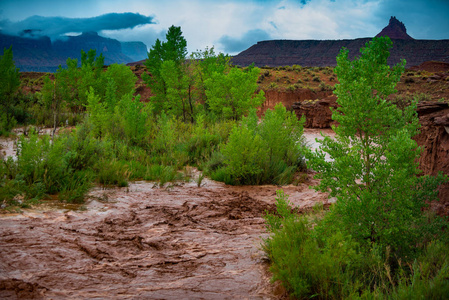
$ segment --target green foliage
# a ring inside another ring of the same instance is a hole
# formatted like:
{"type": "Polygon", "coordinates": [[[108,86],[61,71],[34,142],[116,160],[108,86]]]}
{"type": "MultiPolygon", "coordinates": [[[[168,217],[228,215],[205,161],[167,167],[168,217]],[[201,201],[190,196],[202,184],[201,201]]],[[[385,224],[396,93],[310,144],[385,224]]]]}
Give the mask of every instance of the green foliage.
{"type": "Polygon", "coordinates": [[[255,93],[258,88],[257,79],[260,72],[258,68],[251,67],[245,70],[230,67],[230,57],[220,54],[216,55],[213,48],[192,53],[190,61],[186,61],[186,42],[179,27],[172,26],[166,34],[167,42],[156,41],[149,53],[146,65],[150,74],[144,74],[142,78],[150,87],[154,95],[151,99],[151,109],[154,114],[164,113],[182,118],[184,122],[194,123],[197,114],[206,114],[209,118],[230,119],[237,120],[248,113],[250,108],[259,106],[263,101],[263,91],[255,93]]]}
{"type": "Polygon", "coordinates": [[[286,184],[292,181],[294,173],[304,167],[302,155],[303,135],[303,124],[304,120],[300,121],[296,117],[292,112],[288,112],[282,104],[278,104],[273,111],[267,111],[263,120],[258,125],[258,118],[254,110],[238,125],[235,125],[230,135],[227,143],[222,147],[221,152],[224,158],[222,162],[216,162],[215,165],[216,170],[211,173],[212,178],[218,180],[225,181],[232,184],[260,184],[265,183],[282,184],[286,184]],[[221,163],[221,167],[217,168],[221,163]]]}
{"type": "Polygon", "coordinates": [[[165,83],[166,87],[166,100],[163,104],[164,111],[170,112],[176,116],[182,116],[183,121],[189,120],[193,120],[194,112],[194,106],[189,88],[189,79],[183,67],[181,68],[177,67],[176,62],[171,60],[163,62],[160,70],[162,79],[165,83]]]}
{"type": "Polygon", "coordinates": [[[17,99],[16,94],[20,85],[20,80],[19,69],[16,68],[14,64],[13,57],[12,46],[8,49],[4,48],[3,54],[0,58],[0,104],[2,113],[0,119],[0,134],[8,132],[16,125],[16,121],[13,113],[14,107],[17,103],[17,99]]]}
{"type": "Polygon", "coordinates": [[[231,67],[230,64],[230,57],[221,53],[215,54],[213,46],[211,49],[207,48],[203,51],[193,52],[190,58],[189,67],[190,73],[193,78],[194,84],[194,88],[193,92],[197,99],[197,102],[205,105],[206,112],[210,111],[209,110],[206,91],[207,89],[205,83],[207,79],[211,78],[214,73],[223,74],[228,73],[231,67]]]}
{"type": "MultiPolygon", "coordinates": [[[[116,99],[120,99],[127,94],[134,93],[137,78],[134,74],[129,67],[119,64],[111,64],[107,69],[104,75],[109,83],[109,80],[113,82],[116,88],[111,90],[115,93],[110,93],[105,100],[109,101],[108,97],[115,97],[116,99]]],[[[111,105],[112,108],[115,104],[113,101],[111,105]]]]}
{"type": "Polygon", "coordinates": [[[262,173],[263,169],[260,162],[266,160],[268,155],[267,150],[261,137],[259,134],[255,134],[253,129],[249,128],[245,123],[240,126],[234,126],[227,143],[222,150],[222,152],[226,158],[225,160],[226,170],[228,174],[230,174],[236,183],[245,183],[253,181],[253,178],[258,178],[261,173],[262,173]]]}
{"type": "Polygon", "coordinates": [[[116,117],[121,119],[123,124],[124,132],[128,140],[132,145],[136,145],[144,143],[144,140],[147,135],[148,130],[146,126],[147,116],[144,103],[140,102],[140,95],[139,95],[133,99],[132,94],[125,94],[122,98],[119,104],[116,108],[116,117]]]}
{"type": "Polygon", "coordinates": [[[256,92],[258,88],[257,81],[260,71],[260,69],[253,67],[249,67],[246,71],[238,68],[232,68],[227,74],[214,72],[211,77],[205,81],[207,99],[207,103],[214,114],[222,118],[229,119],[238,120],[249,113],[250,109],[256,108],[262,104],[264,100],[264,92],[262,91],[256,92]]]}
{"type": "Polygon", "coordinates": [[[129,175],[128,166],[114,159],[112,160],[107,160],[103,159],[98,161],[94,168],[97,174],[96,176],[98,183],[105,185],[114,185],[120,187],[124,187],[128,186],[128,181],[129,175]]]}
{"type": "Polygon", "coordinates": [[[5,176],[3,185],[7,190],[0,196],[10,204],[14,206],[14,199],[18,197],[25,200],[30,199],[41,199],[47,194],[56,194],[61,191],[61,200],[65,200],[71,202],[79,202],[90,187],[90,183],[92,179],[92,173],[76,171],[72,168],[72,164],[76,155],[73,151],[67,151],[68,139],[64,136],[50,141],[49,135],[40,137],[35,133],[31,131],[28,138],[21,136],[18,142],[18,147],[17,160],[9,159],[2,162],[5,176]]]}
{"type": "Polygon", "coordinates": [[[391,69],[387,64],[391,42],[388,38],[375,38],[361,50],[361,57],[351,62],[348,58],[348,51],[343,49],[337,59],[338,66],[334,69],[340,83],[336,85],[335,93],[338,97],[337,101],[340,107],[333,111],[333,117],[340,125],[334,128],[336,135],[335,141],[327,136],[321,143],[321,149],[330,155],[332,162],[325,161],[324,154],[320,151],[310,157],[310,167],[319,172],[318,177],[322,179],[318,188],[323,191],[330,191],[331,196],[337,197],[335,222],[339,222],[343,229],[366,247],[371,247],[372,243],[390,247],[393,254],[402,257],[412,255],[424,241],[426,229],[430,230],[421,211],[427,202],[436,199],[435,189],[443,179],[441,175],[435,178],[426,176],[418,177],[419,171],[416,161],[419,155],[416,142],[411,138],[417,134],[419,125],[416,113],[416,102],[407,107],[402,111],[385,98],[395,91],[395,87],[403,71],[405,62],[402,62],[391,69]]]}
{"type": "Polygon", "coordinates": [[[314,214],[301,216],[297,214],[282,191],[277,191],[276,203],[277,211],[274,215],[269,213],[265,216],[267,229],[271,235],[264,242],[262,246],[271,262],[270,270],[273,274],[273,280],[280,280],[289,293],[299,299],[316,297],[322,299],[445,299],[449,288],[449,280],[447,251],[449,250],[447,243],[436,241],[428,244],[420,256],[410,262],[390,256],[389,247],[381,248],[374,246],[370,249],[361,246],[359,242],[338,224],[327,216],[336,212],[332,211],[322,217],[318,217],[314,214]]]}
{"type": "Polygon", "coordinates": [[[94,89],[91,87],[87,95],[88,96],[87,101],[87,111],[89,119],[92,125],[92,132],[94,136],[100,138],[105,136],[107,131],[107,122],[111,116],[106,109],[105,103],[103,103],[98,95],[96,95],[94,89]]]}
{"type": "Polygon", "coordinates": [[[59,200],[64,201],[70,203],[84,203],[84,197],[92,186],[92,181],[95,175],[89,170],[87,171],[75,171],[72,175],[67,177],[65,182],[60,191],[59,196],[59,200]]]}
{"type": "MultiPolygon", "coordinates": [[[[337,59],[336,73],[340,84],[336,85],[339,107],[333,111],[333,117],[340,125],[334,128],[336,135],[335,140],[326,137],[320,142],[322,150],[308,154],[310,168],[319,172],[317,177],[321,179],[318,189],[338,199],[324,218],[313,218],[309,216],[289,217],[267,216],[267,226],[272,235],[265,243],[265,249],[272,263],[271,271],[293,295],[299,298],[313,297],[326,298],[376,298],[383,299],[388,297],[404,299],[415,298],[443,298],[449,287],[449,278],[446,259],[440,256],[448,250],[447,220],[423,211],[427,204],[436,198],[438,184],[444,180],[442,174],[436,177],[420,176],[416,162],[419,152],[412,138],[418,131],[419,123],[415,112],[416,102],[401,110],[386,99],[394,90],[404,68],[404,61],[390,69],[387,63],[391,42],[389,38],[375,38],[361,50],[362,55],[353,61],[348,61],[348,51],[343,49],[337,59]],[[330,155],[331,161],[326,161],[324,152],[330,155]]],[[[285,202],[278,210],[278,215],[286,216],[285,202]]]]}
{"type": "MultiPolygon", "coordinates": [[[[158,112],[165,110],[165,102],[167,99],[167,84],[164,78],[162,68],[163,63],[167,61],[172,61],[176,70],[175,73],[178,77],[182,76],[181,70],[181,66],[187,54],[187,43],[185,39],[182,35],[181,27],[171,26],[166,35],[166,42],[161,42],[158,38],[148,54],[148,58],[145,63],[151,75],[144,74],[142,78],[148,84],[155,95],[152,99],[155,111],[158,112]]],[[[172,83],[171,89],[177,88],[173,84],[175,82],[170,82],[172,83]]],[[[168,74],[165,74],[166,79],[168,74]]],[[[181,78],[177,79],[181,81],[181,78]]]]}

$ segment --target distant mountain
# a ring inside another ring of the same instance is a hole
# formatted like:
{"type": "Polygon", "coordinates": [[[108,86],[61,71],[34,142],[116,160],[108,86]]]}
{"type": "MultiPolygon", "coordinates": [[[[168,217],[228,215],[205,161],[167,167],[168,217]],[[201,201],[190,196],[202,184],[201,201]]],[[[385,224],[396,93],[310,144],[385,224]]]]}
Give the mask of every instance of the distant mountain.
{"type": "Polygon", "coordinates": [[[127,63],[146,58],[147,54],[147,48],[145,44],[141,42],[126,42],[122,43],[117,40],[99,36],[96,32],[89,32],[76,36],[70,36],[63,40],[57,40],[53,42],[47,37],[33,38],[27,38],[0,34],[0,49],[8,48],[12,45],[15,64],[22,71],[55,72],[59,65],[65,65],[67,58],[76,58],[80,61],[80,56],[81,50],[88,51],[94,48],[98,54],[103,53],[106,65],[114,63],[127,63]]]}
{"type": "MultiPolygon", "coordinates": [[[[236,65],[247,66],[253,63],[257,66],[270,66],[272,67],[290,65],[315,66],[336,66],[336,57],[339,53],[342,47],[348,48],[351,59],[360,54],[359,49],[372,38],[360,38],[362,39],[342,40],[279,40],[261,41],[242,52],[232,58],[232,62],[236,65]]],[[[407,67],[415,66],[427,61],[434,61],[449,62],[449,40],[416,40],[409,36],[406,31],[405,25],[392,16],[389,23],[377,36],[388,36],[393,40],[393,45],[388,62],[391,66],[398,62],[403,58],[407,60],[407,67]]]]}

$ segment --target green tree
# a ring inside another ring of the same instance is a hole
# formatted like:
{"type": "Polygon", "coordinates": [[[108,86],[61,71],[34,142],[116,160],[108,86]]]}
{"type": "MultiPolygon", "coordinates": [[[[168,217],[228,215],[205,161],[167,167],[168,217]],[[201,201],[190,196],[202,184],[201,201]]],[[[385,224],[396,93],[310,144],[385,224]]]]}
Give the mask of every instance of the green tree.
{"type": "Polygon", "coordinates": [[[170,111],[177,116],[182,116],[183,122],[187,121],[187,118],[193,120],[194,109],[190,91],[191,91],[191,86],[188,74],[183,68],[177,68],[175,62],[171,60],[163,61],[161,68],[161,74],[166,86],[166,100],[163,107],[165,111],[170,111]]]}
{"type": "Polygon", "coordinates": [[[122,120],[124,131],[130,143],[137,145],[142,144],[148,130],[146,126],[147,115],[144,109],[145,106],[144,103],[140,102],[140,94],[133,99],[133,95],[130,93],[123,96],[116,108],[116,115],[122,120]]]}
{"type": "Polygon", "coordinates": [[[2,128],[7,131],[11,130],[15,126],[16,122],[14,118],[13,108],[17,103],[18,99],[16,96],[16,94],[20,85],[20,80],[19,69],[15,67],[13,59],[13,55],[12,46],[8,49],[5,48],[2,56],[0,56],[0,92],[1,106],[4,113],[4,117],[0,118],[0,133],[2,128]]]}
{"type": "Polygon", "coordinates": [[[348,60],[348,50],[343,49],[338,56],[335,71],[339,81],[334,92],[338,96],[337,103],[341,106],[333,111],[333,119],[339,123],[339,127],[333,127],[336,133],[335,139],[326,136],[321,142],[321,150],[310,156],[309,167],[318,172],[318,176],[321,180],[318,189],[325,192],[330,191],[330,196],[338,198],[330,218],[365,246],[379,245],[384,249],[388,246],[394,254],[399,256],[409,254],[415,250],[417,245],[425,240],[425,236],[430,232],[421,210],[426,205],[426,201],[433,200],[436,195],[435,188],[441,181],[441,177],[433,178],[426,176],[418,177],[419,171],[416,161],[419,155],[416,142],[411,138],[418,133],[419,125],[414,103],[402,111],[386,99],[389,95],[396,92],[395,87],[404,69],[405,60],[391,68],[386,63],[392,43],[388,37],[380,37],[369,42],[361,50],[361,56],[353,61],[348,60]],[[331,161],[326,161],[325,153],[329,154],[331,161]]]}
{"type": "Polygon", "coordinates": [[[66,100],[70,97],[69,89],[67,85],[68,83],[67,77],[60,75],[66,71],[63,71],[56,74],[53,82],[47,75],[44,79],[44,84],[42,88],[42,95],[43,103],[45,108],[50,110],[53,114],[53,138],[57,128],[60,124],[61,112],[66,100]]]}
{"type": "Polygon", "coordinates": [[[230,176],[233,182],[240,184],[254,183],[258,180],[253,179],[261,176],[260,175],[264,170],[261,162],[265,161],[268,157],[266,146],[261,136],[255,132],[251,127],[246,124],[241,124],[240,126],[235,125],[232,130],[228,141],[222,150],[225,157],[226,171],[230,176]]]}
{"type": "Polygon", "coordinates": [[[110,120],[111,116],[110,112],[107,109],[105,103],[101,102],[101,98],[96,94],[94,88],[90,86],[90,90],[87,94],[87,107],[86,105],[89,120],[92,125],[92,134],[96,137],[102,138],[107,134],[108,122],[110,120]]]}
{"type": "MultiPolygon", "coordinates": [[[[229,72],[230,68],[230,57],[227,55],[222,54],[224,53],[215,54],[213,46],[211,49],[207,48],[203,51],[197,51],[192,53],[190,57],[190,69],[192,73],[193,78],[195,87],[194,91],[197,93],[198,101],[206,105],[207,105],[207,99],[205,83],[206,80],[212,77],[212,74],[217,73],[221,74],[229,72]]],[[[206,110],[208,110],[208,106],[206,106],[206,110]]]]}
{"type": "Polygon", "coordinates": [[[87,104],[87,96],[90,91],[91,86],[97,95],[98,95],[102,98],[105,94],[106,91],[107,81],[104,75],[103,69],[104,63],[104,57],[101,53],[98,57],[95,49],[90,49],[87,53],[81,50],[81,67],[79,70],[79,77],[77,83],[77,87],[79,103],[84,106],[87,104]]]}
{"type": "Polygon", "coordinates": [[[176,69],[176,74],[180,77],[177,81],[181,81],[182,74],[181,70],[182,64],[186,58],[187,50],[187,43],[185,39],[182,35],[181,27],[171,26],[166,35],[166,42],[161,42],[158,38],[148,54],[148,58],[145,63],[150,74],[144,74],[142,77],[144,81],[148,84],[155,96],[152,97],[152,103],[155,111],[159,112],[166,109],[165,102],[167,99],[167,85],[162,74],[162,64],[166,61],[173,61],[176,69]]]}
{"type": "Polygon", "coordinates": [[[255,108],[261,105],[264,100],[264,93],[262,90],[257,93],[256,92],[258,88],[257,81],[260,71],[260,69],[255,67],[249,67],[245,70],[238,68],[231,68],[228,73],[222,73],[214,72],[210,78],[205,81],[207,100],[210,110],[217,116],[227,119],[240,120],[242,116],[247,115],[251,108],[255,108]]]}
{"type": "Polygon", "coordinates": [[[134,93],[137,78],[129,67],[125,65],[119,64],[113,64],[109,65],[105,73],[106,82],[107,81],[113,80],[115,84],[115,91],[117,99],[121,99],[125,95],[130,93],[134,93]]]}
{"type": "Polygon", "coordinates": [[[177,27],[172,25],[168,30],[166,37],[166,41],[163,45],[164,55],[164,60],[170,60],[174,61],[178,66],[185,60],[187,53],[187,42],[182,35],[181,27],[177,27]]]}

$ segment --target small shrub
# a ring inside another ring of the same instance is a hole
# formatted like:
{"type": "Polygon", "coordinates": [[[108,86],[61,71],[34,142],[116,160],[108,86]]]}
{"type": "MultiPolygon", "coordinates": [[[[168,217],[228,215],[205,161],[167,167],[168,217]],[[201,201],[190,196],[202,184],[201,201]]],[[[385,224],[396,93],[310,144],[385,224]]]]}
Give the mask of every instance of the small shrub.
{"type": "Polygon", "coordinates": [[[288,91],[295,91],[297,87],[296,83],[295,85],[290,85],[285,89],[288,91]]]}
{"type": "Polygon", "coordinates": [[[428,94],[422,93],[418,93],[414,95],[413,98],[414,99],[418,102],[429,101],[433,100],[432,99],[430,95],[428,94]]]}
{"type": "Polygon", "coordinates": [[[61,201],[65,201],[69,203],[83,203],[85,195],[92,186],[92,181],[95,175],[90,171],[76,171],[66,178],[63,186],[59,194],[59,198],[61,201]]]}
{"type": "Polygon", "coordinates": [[[413,83],[416,81],[412,78],[409,77],[407,78],[403,81],[407,84],[413,83]]]}
{"type": "Polygon", "coordinates": [[[128,180],[130,174],[128,170],[128,166],[116,160],[106,160],[102,159],[96,164],[95,168],[97,176],[96,177],[98,183],[105,185],[114,185],[120,187],[124,187],[128,186],[128,180]]]}

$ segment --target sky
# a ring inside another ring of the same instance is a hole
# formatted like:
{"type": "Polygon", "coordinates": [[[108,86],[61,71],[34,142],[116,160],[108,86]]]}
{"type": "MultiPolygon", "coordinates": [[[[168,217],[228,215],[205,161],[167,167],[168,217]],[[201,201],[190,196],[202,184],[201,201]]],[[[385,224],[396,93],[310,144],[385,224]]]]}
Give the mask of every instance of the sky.
{"type": "Polygon", "coordinates": [[[278,39],[307,40],[350,39],[376,36],[388,23],[392,15],[406,25],[408,35],[416,39],[449,39],[449,0],[253,0],[128,0],[124,1],[114,0],[0,0],[0,29],[2,33],[18,35],[28,29],[26,36],[48,35],[54,40],[88,31],[95,31],[103,36],[117,39],[121,41],[143,41],[150,49],[157,38],[163,41],[168,28],[173,25],[180,26],[186,40],[189,53],[209,47],[214,47],[216,53],[220,52],[232,55],[237,54],[259,41],[278,39]]]}

